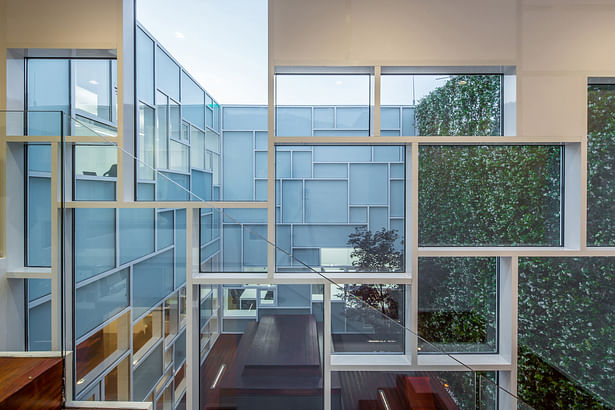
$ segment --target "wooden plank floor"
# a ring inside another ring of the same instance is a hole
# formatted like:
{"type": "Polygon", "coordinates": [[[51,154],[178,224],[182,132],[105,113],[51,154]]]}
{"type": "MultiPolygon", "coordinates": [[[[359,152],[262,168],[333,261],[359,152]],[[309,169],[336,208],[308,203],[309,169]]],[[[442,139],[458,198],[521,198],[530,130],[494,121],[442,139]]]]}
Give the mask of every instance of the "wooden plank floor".
{"type": "Polygon", "coordinates": [[[62,409],[63,371],[63,363],[62,358],[3,357],[0,360],[0,408],[17,410],[26,409],[62,409]]]}

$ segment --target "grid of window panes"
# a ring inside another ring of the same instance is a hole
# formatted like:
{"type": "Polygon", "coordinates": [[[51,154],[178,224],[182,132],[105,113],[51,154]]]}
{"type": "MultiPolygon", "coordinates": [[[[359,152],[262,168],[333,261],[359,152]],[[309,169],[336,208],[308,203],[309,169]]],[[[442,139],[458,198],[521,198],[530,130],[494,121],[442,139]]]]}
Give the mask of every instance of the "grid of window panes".
{"type": "Polygon", "coordinates": [[[166,52],[158,42],[141,28],[137,26],[136,55],[137,77],[137,139],[136,143],[137,169],[137,200],[207,201],[221,199],[221,177],[220,105],[190,77],[188,73],[166,52]]]}

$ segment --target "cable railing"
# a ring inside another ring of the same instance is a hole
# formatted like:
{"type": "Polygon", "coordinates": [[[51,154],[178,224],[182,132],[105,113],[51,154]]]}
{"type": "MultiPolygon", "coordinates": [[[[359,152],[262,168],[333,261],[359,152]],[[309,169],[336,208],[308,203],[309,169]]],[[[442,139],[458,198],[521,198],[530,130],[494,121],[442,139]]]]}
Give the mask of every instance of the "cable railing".
{"type": "MultiPolygon", "coordinates": [[[[303,383],[321,390],[330,389],[326,394],[333,408],[347,408],[342,404],[346,398],[340,396],[342,391],[353,389],[347,386],[353,383],[349,373],[357,373],[352,377],[357,377],[354,386],[357,401],[363,403],[361,408],[382,408],[386,409],[409,408],[420,406],[427,400],[433,401],[434,408],[530,408],[512,393],[505,390],[498,383],[463,361],[463,355],[449,353],[443,350],[439,346],[424,339],[407,325],[411,318],[407,317],[408,291],[404,284],[400,291],[403,308],[395,304],[400,302],[392,296],[390,287],[371,288],[362,289],[358,286],[344,284],[327,275],[326,271],[314,268],[312,264],[307,263],[290,251],[269,240],[263,233],[218,206],[216,202],[204,198],[191,189],[139,158],[116,142],[111,134],[95,129],[91,124],[75,118],[71,118],[64,114],[60,114],[59,123],[54,125],[47,117],[53,115],[30,112],[10,112],[12,119],[6,122],[6,136],[12,136],[14,141],[19,141],[19,137],[25,137],[20,141],[26,143],[60,143],[57,159],[51,158],[51,164],[58,159],[63,162],[55,172],[54,165],[50,165],[50,176],[60,185],[58,197],[61,205],[61,215],[67,217],[62,221],[63,239],[72,231],[85,228],[77,225],[81,222],[70,218],[64,210],[64,204],[70,201],[75,210],[79,209],[78,200],[103,201],[100,208],[95,205],[87,205],[86,209],[104,209],[105,202],[115,202],[119,184],[125,184],[116,160],[123,157],[123,167],[133,169],[132,161],[149,170],[160,180],[180,191],[185,193],[187,198],[197,202],[217,215],[220,221],[225,220],[235,224],[241,224],[246,232],[253,238],[264,244],[266,249],[273,248],[276,254],[282,254],[292,262],[301,272],[313,274],[319,284],[324,284],[327,288],[322,290],[323,300],[322,312],[316,314],[310,306],[311,316],[321,316],[313,320],[308,317],[295,317],[290,323],[278,314],[272,319],[261,320],[266,316],[257,317],[257,322],[271,322],[260,327],[255,325],[242,329],[238,333],[243,333],[242,339],[253,341],[250,346],[241,346],[241,340],[237,348],[237,363],[224,363],[214,372],[216,380],[215,384],[217,390],[218,400],[226,394],[232,396],[232,400],[240,402],[246,398],[238,397],[237,392],[243,388],[247,391],[253,388],[262,389],[267,386],[271,387],[272,383],[286,384],[286,391],[297,390],[297,385],[293,383],[293,376],[288,375],[279,362],[275,365],[266,362],[256,363],[251,362],[249,357],[242,357],[250,352],[272,360],[271,354],[266,348],[259,350],[259,343],[267,332],[277,326],[287,326],[302,335],[307,331],[303,328],[297,329],[297,325],[308,327],[315,339],[303,340],[297,339],[298,346],[308,349],[313,349],[321,366],[316,373],[311,373],[310,366],[314,364],[306,359],[295,364],[294,371],[303,374],[295,383],[303,383]],[[357,354],[382,358],[382,366],[366,365],[362,371],[360,361],[354,366],[347,360],[342,360],[339,370],[330,364],[323,370],[322,363],[330,363],[332,357],[356,359],[357,354]],[[332,328],[334,315],[331,311],[331,306],[325,308],[324,301],[328,301],[332,306],[334,298],[346,311],[345,332],[336,333],[332,328]],[[424,366],[426,370],[422,370],[420,363],[415,363],[425,353],[433,353],[442,356],[443,370],[434,371],[434,367],[424,366]],[[72,148],[67,151],[68,143],[77,147],[81,144],[93,144],[90,152],[81,153],[72,148]],[[82,169],[77,179],[75,169],[84,162],[90,170],[82,169]],[[70,130],[79,129],[79,136],[73,135],[68,138],[64,137],[64,130],[70,135],[70,130]],[[371,391],[373,397],[362,398],[362,392],[371,391]],[[27,135],[39,134],[29,142],[27,135]],[[403,361],[405,357],[412,357],[415,362],[403,361]],[[359,351],[365,346],[370,346],[369,351],[359,351]],[[261,371],[269,365],[269,373],[261,371]],[[344,364],[348,364],[348,370],[342,369],[344,364]],[[456,371],[444,371],[448,367],[456,371]],[[233,382],[244,384],[233,386],[233,382]],[[100,184],[94,187],[90,183],[100,184]],[[46,140],[45,136],[54,137],[46,140]],[[220,373],[219,368],[225,369],[220,373]],[[81,154],[85,158],[78,158],[81,154]],[[239,361],[243,367],[238,366],[239,361]],[[84,191],[84,196],[79,195],[84,191]]],[[[61,333],[67,338],[61,346],[72,346],[71,350],[75,350],[77,337],[84,343],[89,342],[92,337],[98,337],[107,342],[105,329],[113,324],[107,318],[105,327],[96,328],[83,336],[78,335],[74,322],[77,312],[73,312],[70,318],[63,315],[64,321],[61,333]]],[[[70,248],[76,245],[78,238],[65,243],[64,255],[73,255],[69,258],[52,261],[52,267],[63,272],[62,278],[70,278],[73,274],[68,272],[75,269],[73,264],[78,264],[70,248]]],[[[152,254],[162,255],[165,249],[172,249],[177,255],[177,213],[170,226],[174,240],[171,248],[162,248],[161,252],[155,244],[152,254]]],[[[154,310],[145,309],[137,314],[133,308],[115,313],[115,319],[126,312],[140,321],[150,316],[155,317],[154,310]]],[[[134,209],[154,209],[154,218],[158,218],[157,210],[166,210],[165,201],[156,201],[155,207],[149,204],[141,205],[135,200],[134,209]]],[[[88,220],[91,225],[85,230],[99,231],[104,230],[105,221],[94,216],[88,220]]],[[[134,273],[135,266],[133,262],[128,263],[120,261],[111,271],[121,272],[124,267],[134,273]]],[[[116,215],[112,229],[114,231],[113,252],[120,252],[117,238],[119,226],[116,215]]],[[[218,303],[217,321],[220,330],[224,318],[222,314],[226,300],[218,303]]],[[[77,284],[74,277],[72,284],[68,288],[74,293],[65,300],[71,300],[72,309],[77,309],[74,294],[77,284]]],[[[284,346],[280,345],[280,351],[274,352],[291,361],[295,359],[292,353],[284,352],[284,346]]],[[[363,274],[372,281],[378,278],[378,272],[355,272],[357,277],[363,274]]],[[[92,278],[107,277],[103,267],[96,267],[101,276],[97,272],[88,279],[93,282],[92,278]]],[[[144,354],[148,359],[156,350],[158,345],[153,343],[144,354]]],[[[251,272],[243,272],[240,277],[246,281],[251,281],[251,272]]],[[[257,293],[255,297],[258,305],[268,302],[257,293]]],[[[165,300],[162,306],[162,316],[166,316],[169,309],[165,300]]],[[[139,228],[135,228],[137,235],[129,239],[136,242],[140,241],[139,228]]],[[[180,363],[172,364],[175,381],[180,363]]],[[[154,384],[159,385],[164,381],[168,383],[166,370],[165,375],[154,384]]],[[[183,209],[176,201],[171,201],[175,211],[183,209]]],[[[94,237],[98,240],[105,237],[105,232],[97,232],[94,237]]],[[[163,398],[164,394],[151,390],[152,399],[156,396],[163,398]]],[[[268,280],[256,276],[253,283],[262,283],[268,280]]],[[[186,359],[201,363],[198,357],[192,357],[189,353],[186,359]]],[[[211,383],[207,380],[200,380],[200,388],[211,383]]],[[[129,329],[133,333],[136,322],[130,322],[129,329]]],[[[111,366],[109,360],[103,360],[98,364],[111,366]]],[[[162,234],[155,232],[155,241],[159,241],[162,234]]],[[[155,325],[149,324],[150,332],[156,332],[155,325]]],[[[130,338],[134,346],[136,338],[134,333],[130,338]]],[[[99,257],[94,250],[91,257],[95,259],[99,257]]],[[[61,285],[56,290],[57,292],[68,287],[61,285]]],[[[352,266],[346,266],[344,271],[352,271],[352,266]]],[[[132,346],[126,348],[133,356],[132,346]]],[[[159,387],[165,392],[167,384],[159,387]]],[[[94,376],[88,383],[93,380],[103,380],[94,376]]],[[[200,248],[200,241],[192,247],[200,248]]],[[[287,283],[294,284],[293,279],[289,278],[287,283]]],[[[315,303],[319,299],[312,298],[311,303],[315,303]]],[[[201,408],[207,408],[205,403],[201,403],[201,408]]],[[[64,311],[69,305],[64,305],[61,310],[64,311]]],[[[141,365],[139,361],[133,372],[141,365]]],[[[199,268],[202,262],[199,254],[199,268]]],[[[248,311],[251,302],[242,301],[248,304],[248,311]]],[[[173,345],[176,353],[178,345],[173,345]]],[[[118,355],[118,360],[126,356],[118,355]]],[[[51,252],[60,252],[59,248],[51,252]]],[[[279,279],[275,283],[283,284],[279,279]]],[[[166,320],[163,326],[167,330],[166,320]]],[[[193,222],[186,219],[186,224],[193,222]]],[[[199,226],[195,231],[202,231],[199,226]]],[[[61,297],[62,305],[65,298],[61,297]]],[[[191,265],[191,260],[185,262],[191,265]]],[[[205,272],[201,277],[207,277],[205,272]]],[[[110,281],[109,286],[115,286],[110,281]]],[[[201,392],[201,402],[204,396],[201,392]]],[[[116,255],[115,259],[122,259],[116,255]]],[[[415,282],[411,286],[418,286],[415,282]]],[[[201,220],[200,213],[197,219],[201,220]]],[[[177,291],[172,286],[173,292],[177,291]]],[[[157,330],[162,334],[162,329],[157,330]]],[[[166,355],[166,350],[161,354],[166,355]]],[[[94,400],[99,396],[94,395],[94,400]]],[[[55,151],[51,150],[52,156],[55,151]]],[[[111,334],[115,331],[110,329],[111,334]]]]}

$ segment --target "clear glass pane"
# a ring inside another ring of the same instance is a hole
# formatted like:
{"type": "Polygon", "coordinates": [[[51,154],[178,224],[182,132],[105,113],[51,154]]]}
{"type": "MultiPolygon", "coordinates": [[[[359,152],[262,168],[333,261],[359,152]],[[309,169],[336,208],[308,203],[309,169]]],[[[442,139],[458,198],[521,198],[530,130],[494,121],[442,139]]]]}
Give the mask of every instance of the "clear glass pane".
{"type": "Polygon", "coordinates": [[[149,104],[154,104],[154,43],[141,29],[137,27],[136,32],[136,43],[137,95],[138,99],[149,104]]]}
{"type": "Polygon", "coordinates": [[[115,107],[112,104],[111,97],[112,93],[111,74],[111,65],[109,60],[73,60],[73,66],[75,82],[75,109],[80,110],[92,116],[107,121],[113,121],[112,111],[115,107]]]}
{"type": "Polygon", "coordinates": [[[498,271],[496,258],[419,258],[418,291],[418,333],[420,337],[419,346],[423,352],[430,352],[436,349],[447,353],[468,352],[497,353],[497,329],[498,271]]]}
{"type": "MultiPolygon", "coordinates": [[[[28,59],[27,84],[27,106],[30,111],[63,111],[64,115],[68,115],[70,102],[69,69],[69,59],[28,59]]],[[[39,135],[43,136],[60,135],[60,119],[58,113],[30,113],[28,116],[27,135],[39,135]]]]}
{"type": "Polygon", "coordinates": [[[156,128],[155,127],[155,110],[143,104],[139,104],[138,119],[138,139],[137,144],[138,148],[137,173],[138,180],[154,180],[154,170],[155,164],[154,160],[155,152],[154,145],[156,128]]]}
{"type": "Polygon", "coordinates": [[[358,284],[354,285],[331,285],[331,302],[333,354],[372,354],[376,353],[401,354],[405,353],[405,340],[406,334],[404,312],[406,287],[403,285],[358,284]]]}
{"type": "Polygon", "coordinates": [[[190,147],[174,140],[169,140],[169,169],[181,172],[188,172],[190,164],[189,161],[189,151],[190,147]]]}
{"type": "Polygon", "coordinates": [[[421,146],[419,152],[419,246],[561,246],[561,146],[421,146]]]}
{"type": "Polygon", "coordinates": [[[205,129],[205,107],[204,92],[189,76],[182,72],[182,117],[202,129],[205,129]]]}
{"type": "Polygon", "coordinates": [[[276,179],[279,184],[276,201],[279,205],[277,215],[277,271],[305,271],[307,266],[320,271],[368,271],[377,272],[404,271],[403,258],[404,183],[402,178],[392,178],[390,170],[394,165],[404,167],[404,148],[399,146],[383,147],[375,146],[277,146],[276,151],[276,179]]]}
{"type": "Polygon", "coordinates": [[[161,169],[167,169],[168,167],[168,123],[167,117],[168,113],[168,100],[167,96],[157,91],[156,96],[156,139],[155,143],[156,147],[156,168],[161,169]]]}
{"type": "Polygon", "coordinates": [[[461,74],[459,75],[382,75],[381,80],[381,133],[396,131],[396,135],[412,136],[416,135],[437,136],[502,135],[502,75],[479,75],[461,74]]]}

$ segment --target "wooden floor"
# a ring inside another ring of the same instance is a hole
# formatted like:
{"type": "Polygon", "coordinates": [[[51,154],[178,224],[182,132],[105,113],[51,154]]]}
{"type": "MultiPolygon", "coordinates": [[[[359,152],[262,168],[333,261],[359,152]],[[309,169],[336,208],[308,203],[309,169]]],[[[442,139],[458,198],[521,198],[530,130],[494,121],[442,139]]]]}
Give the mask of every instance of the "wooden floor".
{"type": "Polygon", "coordinates": [[[235,359],[237,351],[242,335],[228,334],[221,334],[218,338],[201,369],[201,384],[200,397],[201,409],[208,409],[221,408],[219,388],[211,390],[211,386],[215,379],[221,366],[225,365],[227,370],[235,359]]]}
{"type": "Polygon", "coordinates": [[[0,361],[0,409],[10,409],[14,410],[29,409],[62,409],[63,369],[63,358],[2,357],[0,361]]]}

